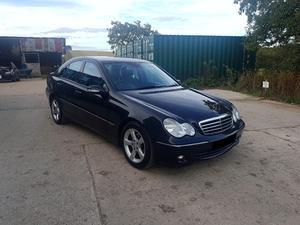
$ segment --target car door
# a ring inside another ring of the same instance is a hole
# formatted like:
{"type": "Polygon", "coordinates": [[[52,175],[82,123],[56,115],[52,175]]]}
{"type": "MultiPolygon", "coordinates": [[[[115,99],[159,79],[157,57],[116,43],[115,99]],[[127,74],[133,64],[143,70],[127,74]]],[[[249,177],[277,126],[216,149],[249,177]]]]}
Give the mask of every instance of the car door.
{"type": "Polygon", "coordinates": [[[80,98],[76,98],[76,104],[84,110],[86,114],[84,118],[82,118],[84,124],[106,136],[110,136],[112,134],[112,130],[115,129],[115,124],[113,120],[111,115],[114,115],[114,112],[108,99],[103,96],[99,93],[90,92],[91,89],[105,85],[106,85],[103,79],[99,68],[96,62],[86,60],[82,72],[78,78],[77,82],[81,85],[82,89],[80,94],[81,96],[80,98]]]}
{"type": "Polygon", "coordinates": [[[81,116],[79,111],[78,113],[78,107],[77,103],[78,101],[77,99],[81,97],[81,89],[82,89],[78,83],[78,78],[80,75],[84,61],[80,60],[72,62],[67,66],[68,67],[63,68],[59,75],[56,82],[59,90],[61,100],[62,100],[64,112],[68,115],[73,119],[78,120],[81,116]]]}

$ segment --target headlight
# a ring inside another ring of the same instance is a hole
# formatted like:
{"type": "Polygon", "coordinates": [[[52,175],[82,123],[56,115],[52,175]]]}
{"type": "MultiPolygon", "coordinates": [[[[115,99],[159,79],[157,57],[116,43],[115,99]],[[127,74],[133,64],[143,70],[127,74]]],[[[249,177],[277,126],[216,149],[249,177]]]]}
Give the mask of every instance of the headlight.
{"type": "Polygon", "coordinates": [[[164,128],[169,132],[167,133],[169,133],[173,136],[178,138],[182,137],[186,135],[192,136],[195,135],[195,130],[191,125],[187,123],[183,123],[181,124],[174,120],[170,118],[168,118],[163,121],[164,128]]]}
{"type": "Polygon", "coordinates": [[[232,113],[234,122],[238,122],[236,121],[240,120],[240,116],[238,111],[235,106],[232,106],[232,113]]]}

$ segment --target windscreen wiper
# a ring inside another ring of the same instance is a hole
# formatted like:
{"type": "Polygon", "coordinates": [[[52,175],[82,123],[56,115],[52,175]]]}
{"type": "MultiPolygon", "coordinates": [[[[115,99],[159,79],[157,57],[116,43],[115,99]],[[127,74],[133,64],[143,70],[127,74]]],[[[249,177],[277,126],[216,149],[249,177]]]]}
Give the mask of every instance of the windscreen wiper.
{"type": "Polygon", "coordinates": [[[158,88],[169,87],[178,86],[178,84],[175,84],[171,85],[151,85],[136,89],[138,90],[147,89],[158,88]]]}
{"type": "Polygon", "coordinates": [[[151,85],[143,87],[137,89],[137,90],[148,89],[156,88],[167,87],[164,85],[151,85]]]}

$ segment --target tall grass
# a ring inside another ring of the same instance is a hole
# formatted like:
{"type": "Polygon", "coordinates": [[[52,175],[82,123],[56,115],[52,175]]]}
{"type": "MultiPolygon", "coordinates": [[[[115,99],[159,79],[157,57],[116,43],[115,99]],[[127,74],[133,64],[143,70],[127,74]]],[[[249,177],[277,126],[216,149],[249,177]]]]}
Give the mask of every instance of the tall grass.
{"type": "Polygon", "coordinates": [[[196,78],[191,78],[185,81],[184,80],[184,84],[190,87],[198,89],[211,88],[219,88],[228,89],[266,98],[276,100],[282,101],[290,103],[300,104],[300,74],[297,74],[289,72],[278,72],[262,70],[257,71],[259,72],[248,72],[239,76],[236,72],[229,71],[225,77],[219,77],[208,75],[196,78]],[[265,90],[262,86],[262,82],[266,80],[269,82],[269,89],[265,90]]]}
{"type": "Polygon", "coordinates": [[[241,74],[229,68],[226,68],[226,73],[222,76],[217,76],[217,75],[214,65],[211,63],[206,64],[207,69],[201,76],[197,76],[189,79],[184,82],[188,86],[196,88],[224,88],[248,93],[254,95],[276,100],[284,101],[286,102],[300,104],[300,44],[289,44],[283,47],[262,48],[258,49],[256,56],[256,71],[241,74]],[[270,86],[268,90],[263,90],[262,83],[265,80],[269,81],[270,86]]]}
{"type": "Polygon", "coordinates": [[[238,81],[234,86],[234,90],[240,91],[276,100],[279,100],[287,102],[292,103],[300,104],[300,75],[292,73],[286,72],[275,72],[259,71],[256,73],[246,73],[241,76],[238,81]],[[265,91],[262,87],[262,82],[265,80],[269,81],[270,87],[265,91]]]}

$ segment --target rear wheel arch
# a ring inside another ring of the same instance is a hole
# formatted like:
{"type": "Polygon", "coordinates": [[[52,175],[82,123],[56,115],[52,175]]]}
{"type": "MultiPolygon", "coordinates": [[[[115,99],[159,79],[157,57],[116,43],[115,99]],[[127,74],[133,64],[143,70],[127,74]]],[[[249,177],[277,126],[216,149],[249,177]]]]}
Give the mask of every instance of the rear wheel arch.
{"type": "Polygon", "coordinates": [[[56,94],[52,93],[49,95],[49,103],[51,106],[51,102],[53,98],[57,98],[55,99],[59,100],[56,94]]]}
{"type": "Polygon", "coordinates": [[[55,94],[51,94],[50,96],[49,94],[49,104],[52,118],[54,119],[55,123],[60,124],[65,124],[67,122],[67,118],[64,116],[63,107],[62,103],[61,102],[57,97],[55,94]],[[57,103],[59,106],[60,116],[59,120],[55,120],[57,119],[53,118],[52,105],[52,101],[55,99],[57,103]]]}
{"type": "Polygon", "coordinates": [[[49,97],[49,104],[51,104],[52,99],[56,96],[54,94],[50,94],[49,97]]]}

